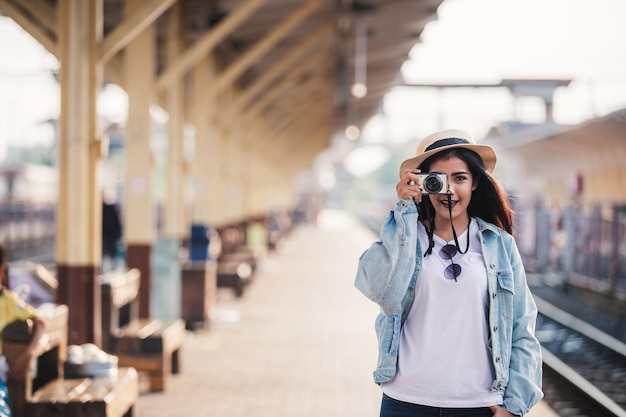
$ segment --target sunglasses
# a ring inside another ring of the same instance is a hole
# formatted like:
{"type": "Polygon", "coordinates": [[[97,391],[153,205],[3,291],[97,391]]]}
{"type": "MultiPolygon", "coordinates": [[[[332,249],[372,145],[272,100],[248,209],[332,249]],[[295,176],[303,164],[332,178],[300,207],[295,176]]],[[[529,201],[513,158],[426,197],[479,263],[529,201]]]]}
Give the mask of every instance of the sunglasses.
{"type": "Polygon", "coordinates": [[[456,282],[462,271],[461,265],[454,263],[453,258],[458,252],[457,247],[451,244],[447,244],[441,248],[439,254],[442,259],[450,260],[451,264],[446,267],[444,271],[444,275],[446,279],[454,280],[456,282]]]}

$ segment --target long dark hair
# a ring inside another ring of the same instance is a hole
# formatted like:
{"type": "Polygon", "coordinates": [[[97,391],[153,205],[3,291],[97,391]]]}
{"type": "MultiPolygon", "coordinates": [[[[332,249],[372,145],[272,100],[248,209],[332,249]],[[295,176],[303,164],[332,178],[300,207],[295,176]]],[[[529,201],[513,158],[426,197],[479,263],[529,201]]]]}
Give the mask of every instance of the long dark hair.
{"type": "MultiPolygon", "coordinates": [[[[508,196],[497,180],[486,170],[483,162],[479,155],[473,151],[463,148],[452,148],[435,154],[423,161],[419,168],[424,173],[428,172],[433,162],[446,159],[455,156],[464,161],[467,165],[477,186],[472,195],[468,208],[469,217],[478,217],[497,226],[511,234],[513,233],[512,217],[513,213],[508,196]]],[[[429,227],[433,230],[434,208],[429,198],[423,198],[419,205],[420,221],[429,223],[429,227]]]]}

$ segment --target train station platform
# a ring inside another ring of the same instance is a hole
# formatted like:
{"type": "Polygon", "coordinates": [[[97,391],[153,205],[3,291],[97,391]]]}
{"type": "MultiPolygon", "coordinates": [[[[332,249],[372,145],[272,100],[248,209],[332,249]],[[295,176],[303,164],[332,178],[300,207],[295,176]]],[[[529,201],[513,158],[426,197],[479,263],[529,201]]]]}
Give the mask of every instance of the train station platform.
{"type": "MultiPolygon", "coordinates": [[[[377,237],[344,212],[322,211],[317,225],[306,225],[295,230],[278,249],[264,259],[252,284],[240,299],[227,288],[219,289],[217,307],[209,331],[188,332],[183,354],[182,373],[174,376],[170,388],[164,393],[142,393],[137,404],[139,417],[201,416],[222,417],[327,417],[332,416],[359,417],[378,416],[381,396],[380,389],[373,383],[372,374],[376,360],[376,344],[373,323],[379,309],[359,293],[353,286],[358,257],[377,237]]],[[[543,401],[529,413],[529,417],[553,417],[557,416],[543,401]]]]}

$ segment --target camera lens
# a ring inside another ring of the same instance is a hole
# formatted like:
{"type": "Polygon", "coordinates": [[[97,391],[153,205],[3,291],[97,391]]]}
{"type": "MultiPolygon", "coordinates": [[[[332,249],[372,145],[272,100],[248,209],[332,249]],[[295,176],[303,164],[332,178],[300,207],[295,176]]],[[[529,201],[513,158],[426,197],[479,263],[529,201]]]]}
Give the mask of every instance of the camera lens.
{"type": "Polygon", "coordinates": [[[424,190],[428,192],[428,193],[435,194],[440,192],[443,187],[443,184],[441,180],[437,175],[433,174],[432,174],[425,178],[424,183],[424,190]]]}

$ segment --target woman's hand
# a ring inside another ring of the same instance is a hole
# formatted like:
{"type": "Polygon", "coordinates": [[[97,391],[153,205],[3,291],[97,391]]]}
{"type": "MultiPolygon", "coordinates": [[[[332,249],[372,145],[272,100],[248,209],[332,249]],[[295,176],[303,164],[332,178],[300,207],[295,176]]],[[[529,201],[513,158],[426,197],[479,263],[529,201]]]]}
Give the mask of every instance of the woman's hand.
{"type": "Polygon", "coordinates": [[[490,406],[490,408],[493,413],[493,417],[519,417],[509,412],[501,406],[493,405],[494,406],[490,406]]]}
{"type": "Polygon", "coordinates": [[[420,170],[407,169],[403,171],[403,172],[399,181],[396,186],[397,196],[401,199],[414,199],[417,203],[421,202],[422,198],[422,194],[419,187],[419,182],[418,178],[416,174],[420,173],[420,170]]]}

